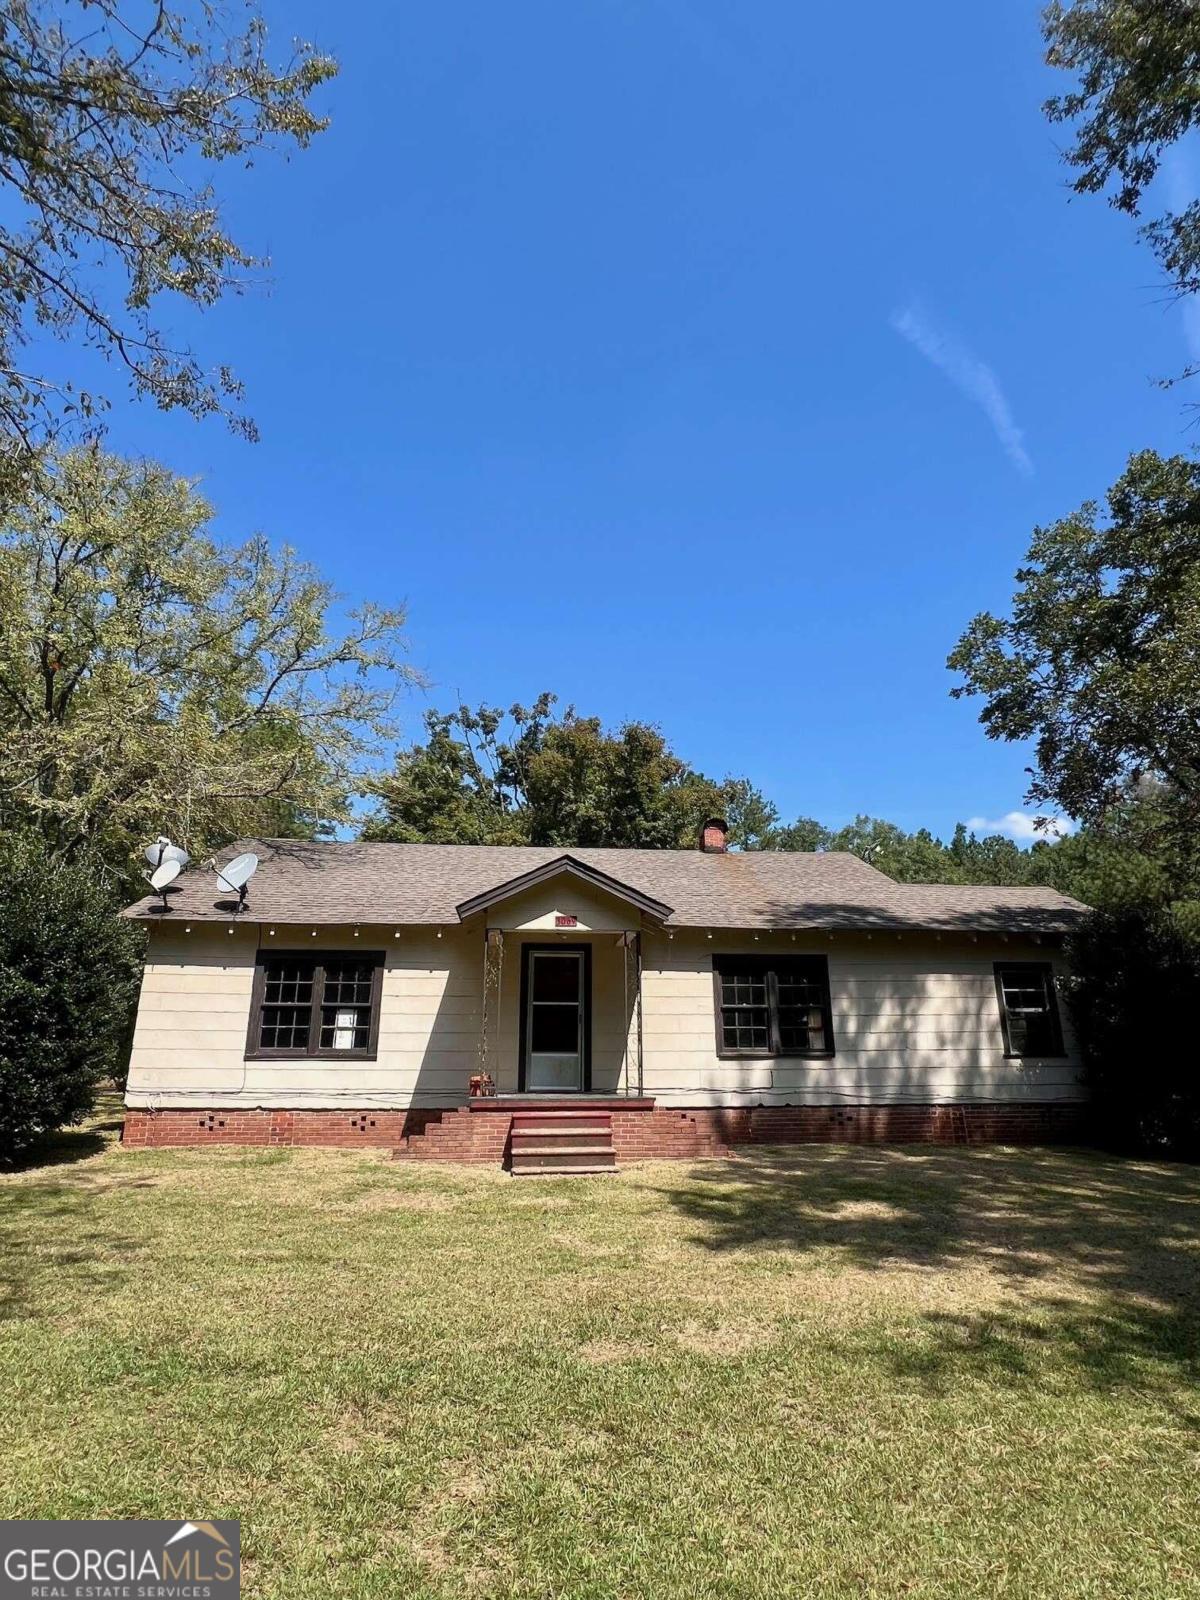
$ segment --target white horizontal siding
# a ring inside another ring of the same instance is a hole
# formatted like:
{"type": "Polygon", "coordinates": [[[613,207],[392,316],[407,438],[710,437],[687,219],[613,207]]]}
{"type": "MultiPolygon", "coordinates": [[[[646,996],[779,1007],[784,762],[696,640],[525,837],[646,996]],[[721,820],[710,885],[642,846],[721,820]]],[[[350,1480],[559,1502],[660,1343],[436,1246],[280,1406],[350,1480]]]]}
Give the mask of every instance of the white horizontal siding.
{"type": "Polygon", "coordinates": [[[286,934],[261,942],[268,949],[384,950],[386,964],[382,984],[377,1057],[371,1062],[319,1060],[304,1057],[246,1060],[246,1049],[255,964],[259,943],[256,930],[239,926],[232,937],[217,929],[195,927],[190,935],[176,927],[154,932],[134,1036],[127,1090],[128,1104],[142,1106],[371,1106],[444,1105],[465,1099],[468,1075],[478,1067],[481,939],[461,932],[406,931],[400,941],[381,930],[363,930],[356,941],[350,930],[322,930],[317,941],[286,934]]]}
{"type": "Polygon", "coordinates": [[[947,1103],[958,1100],[1021,1101],[1080,1099],[1084,1092],[1067,1016],[1063,1013],[1067,1060],[1006,1060],[994,978],[995,961],[1053,960],[1051,947],[1023,941],[961,937],[893,939],[841,936],[812,943],[768,935],[739,943],[728,936],[713,940],[677,933],[671,939],[649,936],[645,941],[644,1090],[665,1104],[947,1103]],[[717,1056],[713,977],[715,954],[817,954],[828,960],[835,1053],[829,1060],[724,1058],[717,1056]]]}
{"type": "MultiPolygon", "coordinates": [[[[679,933],[644,937],[643,1089],[665,1105],[830,1104],[1079,1099],[1083,1092],[1065,1011],[1066,1061],[1005,1060],[993,973],[995,960],[1051,960],[1051,947],[1014,941],[838,939],[807,945],[768,935],[739,944],[730,934],[714,940],[679,933]],[[820,954],[829,961],[836,1054],[829,1060],[722,1058],[716,1055],[712,956],[740,951],[820,954]]],[[[435,1106],[460,1102],[480,1061],[482,938],[479,931],[407,929],[399,940],[383,930],[324,930],[311,947],[385,951],[377,1060],[245,1059],[258,931],[239,924],[231,937],[220,928],[196,927],[188,935],[178,925],[153,931],[129,1070],[128,1099],[135,1106],[435,1106]]],[[[626,991],[623,953],[609,935],[593,939],[593,1088],[599,1092],[637,1086],[634,990],[626,991]]],[[[517,1088],[521,939],[509,936],[498,1006],[494,997],[488,1065],[503,1091],[517,1088]]],[[[265,948],[308,949],[307,938],[282,930],[265,948]]]]}

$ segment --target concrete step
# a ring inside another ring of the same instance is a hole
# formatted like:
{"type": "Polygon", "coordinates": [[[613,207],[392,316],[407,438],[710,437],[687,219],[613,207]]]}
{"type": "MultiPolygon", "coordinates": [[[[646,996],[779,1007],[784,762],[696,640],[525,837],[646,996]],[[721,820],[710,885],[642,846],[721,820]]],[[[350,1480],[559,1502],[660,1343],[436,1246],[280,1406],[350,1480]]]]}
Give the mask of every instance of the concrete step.
{"type": "Polygon", "coordinates": [[[610,1144],[573,1142],[568,1144],[531,1147],[515,1144],[510,1147],[510,1160],[515,1164],[541,1160],[552,1160],[567,1154],[572,1157],[588,1155],[603,1163],[615,1155],[610,1144]]]}
{"type": "Polygon", "coordinates": [[[586,1123],[561,1123],[545,1126],[531,1126],[514,1123],[510,1130],[512,1138],[529,1140],[531,1142],[561,1138],[573,1138],[610,1140],[612,1136],[611,1127],[586,1123]]]}
{"type": "Polygon", "coordinates": [[[515,1156],[519,1155],[527,1159],[554,1158],[564,1155],[592,1154],[602,1157],[612,1154],[612,1146],[610,1142],[576,1140],[559,1144],[527,1146],[513,1146],[511,1153],[515,1156]]]}
{"type": "Polygon", "coordinates": [[[617,1169],[614,1164],[607,1166],[584,1166],[559,1168],[543,1167],[518,1169],[514,1168],[511,1173],[512,1178],[528,1178],[572,1176],[615,1175],[617,1169]]]}
{"type": "Polygon", "coordinates": [[[611,1148],[611,1132],[606,1129],[583,1128],[528,1129],[514,1128],[511,1134],[512,1145],[528,1149],[551,1148],[564,1143],[587,1143],[604,1148],[611,1148]]]}
{"type": "Polygon", "coordinates": [[[520,1112],[513,1113],[512,1120],[513,1126],[531,1127],[560,1125],[569,1126],[588,1124],[607,1128],[611,1127],[611,1114],[604,1111],[591,1111],[580,1110],[520,1112]]]}
{"type": "Polygon", "coordinates": [[[611,1149],[600,1149],[590,1146],[570,1146],[559,1149],[525,1152],[515,1149],[510,1153],[513,1174],[532,1172],[594,1170],[615,1170],[615,1155],[611,1149]]]}

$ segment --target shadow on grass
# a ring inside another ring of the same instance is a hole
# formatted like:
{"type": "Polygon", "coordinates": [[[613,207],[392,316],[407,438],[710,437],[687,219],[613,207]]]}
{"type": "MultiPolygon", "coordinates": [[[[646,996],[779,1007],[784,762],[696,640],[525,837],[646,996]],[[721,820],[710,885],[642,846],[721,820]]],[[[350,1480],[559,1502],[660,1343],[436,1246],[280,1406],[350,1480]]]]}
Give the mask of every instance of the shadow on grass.
{"type": "Polygon", "coordinates": [[[138,1241],[106,1231],[96,1207],[97,1196],[110,1189],[148,1186],[146,1179],[135,1177],[92,1179],[87,1175],[50,1176],[55,1170],[71,1167],[98,1156],[115,1144],[122,1128],[123,1108],[119,1091],[102,1089],[90,1116],[81,1126],[56,1130],[0,1170],[1,1175],[26,1178],[45,1171],[45,1181],[21,1181],[0,1187],[0,1320],[39,1315],[43,1296],[38,1293],[38,1272],[67,1277],[99,1295],[112,1289],[131,1266],[140,1247],[138,1241]],[[43,1223],[50,1225],[45,1235],[38,1231],[43,1223]]]}
{"type": "Polygon", "coordinates": [[[1043,1348],[1098,1388],[1142,1381],[1155,1362],[1200,1381],[1200,1171],[1193,1167],[1128,1162],[1080,1150],[796,1147],[751,1151],[725,1163],[707,1165],[659,1192],[697,1225],[696,1242],[713,1251],[788,1251],[864,1270],[984,1268],[1019,1292],[1014,1308],[963,1314],[927,1313],[910,1345],[883,1339],[875,1353],[897,1373],[934,1387],[983,1371],[1030,1383],[1047,1369],[1043,1348]]]}
{"type": "Polygon", "coordinates": [[[39,1140],[10,1163],[0,1165],[0,1173],[23,1173],[38,1169],[72,1164],[97,1156],[118,1140],[123,1126],[124,1110],[120,1091],[113,1089],[100,1089],[91,1111],[80,1125],[58,1129],[39,1140]]]}
{"type": "Polygon", "coordinates": [[[1065,1369],[1098,1394],[1133,1388],[1163,1400],[1183,1425],[1200,1432],[1200,1405],[1179,1406],[1175,1401],[1180,1377],[1193,1388],[1200,1380],[1200,1324],[1194,1314],[1116,1298],[1090,1306],[1058,1296],[1032,1298],[1024,1310],[959,1313],[934,1312],[923,1315],[919,1339],[907,1341],[879,1340],[869,1352],[898,1378],[915,1383],[931,1394],[949,1394],[961,1383],[981,1379],[1037,1388],[1053,1387],[1065,1369]]]}
{"type": "Polygon", "coordinates": [[[26,1150],[3,1170],[16,1173],[73,1164],[101,1154],[111,1141],[113,1133],[120,1131],[121,1123],[92,1123],[83,1128],[60,1130],[26,1150]]]}
{"type": "MultiPolygon", "coordinates": [[[[63,1280],[99,1296],[109,1293],[135,1268],[142,1245],[138,1240],[103,1230],[79,1203],[79,1192],[54,1185],[38,1185],[33,1193],[21,1191],[21,1205],[13,1206],[8,1219],[14,1226],[0,1226],[0,1322],[46,1315],[55,1289],[63,1280]],[[37,1219],[76,1224],[69,1243],[39,1243],[34,1255],[26,1223],[31,1211],[37,1219]]],[[[4,1196],[6,1207],[16,1196],[12,1194],[4,1196]]]]}

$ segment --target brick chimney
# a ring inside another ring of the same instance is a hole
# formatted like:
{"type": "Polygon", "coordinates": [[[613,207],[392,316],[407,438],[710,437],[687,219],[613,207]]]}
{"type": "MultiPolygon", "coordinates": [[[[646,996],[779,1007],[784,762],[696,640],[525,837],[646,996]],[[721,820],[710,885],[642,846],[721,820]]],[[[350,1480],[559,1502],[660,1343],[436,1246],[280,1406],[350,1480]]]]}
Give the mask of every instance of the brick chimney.
{"type": "Polygon", "coordinates": [[[713,817],[706,820],[701,827],[699,843],[700,850],[705,853],[726,853],[728,825],[724,819],[713,817]]]}

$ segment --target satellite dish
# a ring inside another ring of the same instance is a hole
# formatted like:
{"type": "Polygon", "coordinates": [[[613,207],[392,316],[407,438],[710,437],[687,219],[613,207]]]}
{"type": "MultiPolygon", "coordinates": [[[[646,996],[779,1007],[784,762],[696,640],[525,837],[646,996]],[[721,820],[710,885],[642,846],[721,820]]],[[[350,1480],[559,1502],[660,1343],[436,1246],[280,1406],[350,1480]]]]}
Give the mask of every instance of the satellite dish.
{"type": "Polygon", "coordinates": [[[166,836],[159,836],[155,843],[147,847],[144,853],[146,859],[152,867],[157,867],[168,861],[176,861],[182,867],[187,865],[190,859],[188,852],[181,847],[172,844],[166,836]]]}
{"type": "Polygon", "coordinates": [[[164,911],[169,909],[166,892],[167,888],[179,875],[182,869],[181,863],[176,860],[168,860],[161,863],[152,874],[150,880],[151,888],[162,896],[163,906],[164,911]]]}
{"type": "Polygon", "coordinates": [[[219,887],[229,893],[237,893],[240,908],[245,905],[247,886],[259,864],[258,856],[250,851],[238,856],[226,865],[218,870],[217,879],[219,887]]]}
{"type": "Polygon", "coordinates": [[[160,892],[173,882],[182,869],[180,863],[175,860],[167,860],[157,867],[151,876],[151,887],[160,892]]]}

